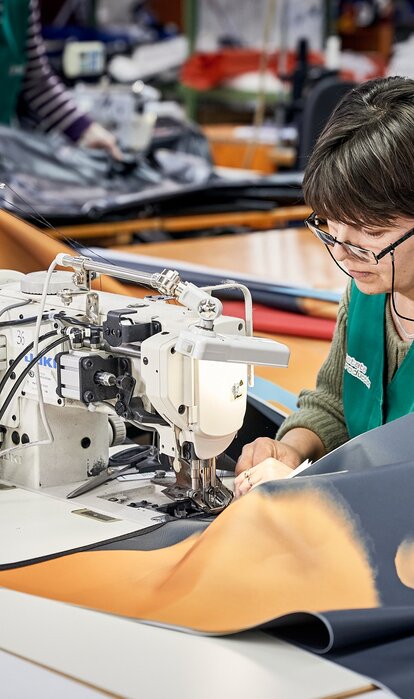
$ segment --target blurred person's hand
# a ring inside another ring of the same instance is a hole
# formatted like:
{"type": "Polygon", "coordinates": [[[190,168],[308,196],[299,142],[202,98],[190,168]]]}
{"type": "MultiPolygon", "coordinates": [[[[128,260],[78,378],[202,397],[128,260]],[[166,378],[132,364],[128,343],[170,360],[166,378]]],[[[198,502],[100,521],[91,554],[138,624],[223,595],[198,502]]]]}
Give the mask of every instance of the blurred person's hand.
{"type": "Polygon", "coordinates": [[[81,147],[96,149],[105,149],[114,159],[121,160],[122,158],[122,154],[117,144],[115,136],[97,122],[93,122],[82,135],[78,142],[81,147]]]}

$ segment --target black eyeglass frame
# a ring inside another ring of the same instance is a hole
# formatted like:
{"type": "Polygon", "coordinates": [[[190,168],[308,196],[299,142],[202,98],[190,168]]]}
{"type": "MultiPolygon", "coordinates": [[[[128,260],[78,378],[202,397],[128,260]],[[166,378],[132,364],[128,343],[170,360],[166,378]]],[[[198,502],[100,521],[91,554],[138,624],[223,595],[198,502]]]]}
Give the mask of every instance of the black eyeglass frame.
{"type": "Polygon", "coordinates": [[[317,217],[317,213],[313,212],[304,221],[306,227],[328,247],[329,246],[333,247],[336,244],[343,246],[348,251],[352,252],[349,248],[357,250],[363,253],[369,253],[369,254],[373,260],[372,264],[376,264],[385,256],[390,253],[393,253],[396,247],[397,247],[406,240],[414,235],[414,227],[410,229],[405,233],[396,241],[386,247],[378,253],[349,243],[338,241],[336,237],[318,227],[314,221],[317,217]]]}

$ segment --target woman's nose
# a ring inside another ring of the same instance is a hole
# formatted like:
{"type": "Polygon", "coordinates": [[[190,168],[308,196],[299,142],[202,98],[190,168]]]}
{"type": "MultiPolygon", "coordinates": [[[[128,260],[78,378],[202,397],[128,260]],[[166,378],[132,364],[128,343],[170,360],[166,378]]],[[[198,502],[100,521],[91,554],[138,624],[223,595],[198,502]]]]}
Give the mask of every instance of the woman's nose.
{"type": "Polygon", "coordinates": [[[337,240],[331,249],[331,251],[333,255],[337,261],[341,261],[347,258],[347,253],[343,245],[339,242],[337,240]]]}

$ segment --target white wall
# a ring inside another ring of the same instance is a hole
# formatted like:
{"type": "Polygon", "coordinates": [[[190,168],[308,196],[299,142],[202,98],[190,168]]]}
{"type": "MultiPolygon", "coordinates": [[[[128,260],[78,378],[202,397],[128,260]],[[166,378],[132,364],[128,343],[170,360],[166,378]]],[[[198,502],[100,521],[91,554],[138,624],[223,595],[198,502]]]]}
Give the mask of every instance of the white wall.
{"type": "MultiPolygon", "coordinates": [[[[217,37],[224,34],[234,34],[242,39],[247,46],[260,48],[262,41],[266,11],[269,0],[198,0],[199,10],[199,27],[196,47],[200,50],[213,50],[217,45],[217,37]]],[[[298,40],[303,37],[308,38],[310,47],[315,50],[320,50],[322,46],[323,28],[323,0],[276,0],[276,9],[274,17],[274,25],[271,32],[271,48],[276,48],[283,44],[289,48],[296,48],[298,40]]]]}

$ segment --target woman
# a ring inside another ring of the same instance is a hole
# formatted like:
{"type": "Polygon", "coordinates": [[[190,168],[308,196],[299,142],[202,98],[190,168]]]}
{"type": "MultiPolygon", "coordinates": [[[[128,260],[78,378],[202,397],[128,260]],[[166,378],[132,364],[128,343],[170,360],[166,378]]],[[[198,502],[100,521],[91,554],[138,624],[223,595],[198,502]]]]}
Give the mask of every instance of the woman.
{"type": "Polygon", "coordinates": [[[339,104],[321,135],[309,160],[304,179],[304,198],[314,211],[305,224],[326,246],[334,261],[351,279],[339,307],[336,328],[330,352],[318,375],[316,390],[302,390],[298,402],[299,410],[285,420],[275,439],[259,438],[244,447],[236,468],[235,495],[243,495],[259,483],[287,476],[306,458],[315,460],[355,436],[414,410],[414,189],[414,80],[399,77],[368,81],[352,90],[339,104]]]}

